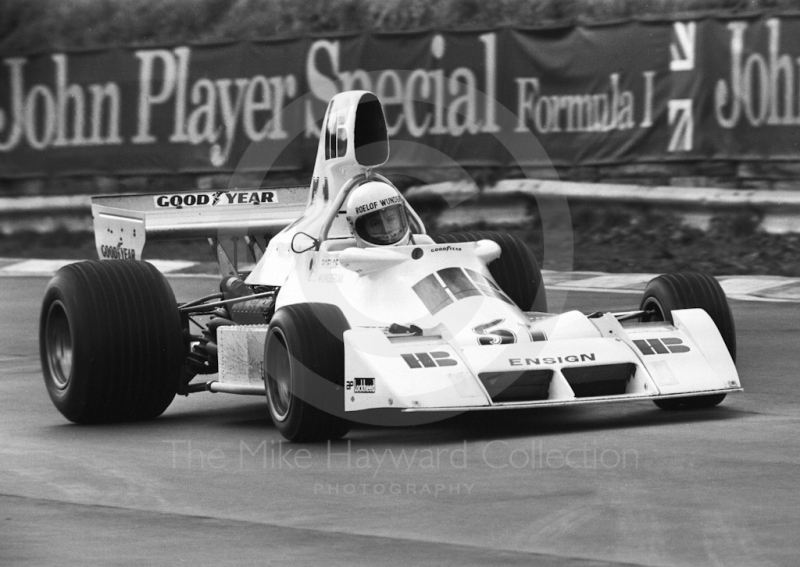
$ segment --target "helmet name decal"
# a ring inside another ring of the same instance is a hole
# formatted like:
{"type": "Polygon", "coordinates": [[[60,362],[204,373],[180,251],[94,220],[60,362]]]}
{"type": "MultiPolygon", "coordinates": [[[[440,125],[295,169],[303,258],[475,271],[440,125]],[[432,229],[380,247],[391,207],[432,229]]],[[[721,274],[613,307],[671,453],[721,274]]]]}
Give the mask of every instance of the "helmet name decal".
{"type": "Polygon", "coordinates": [[[402,200],[399,196],[395,196],[368,203],[361,205],[355,207],[355,213],[360,214],[380,208],[384,208],[391,205],[402,204],[402,200]]]}
{"type": "Polygon", "coordinates": [[[380,199],[380,203],[382,207],[386,207],[392,205],[398,204],[402,204],[402,199],[398,196],[394,196],[396,197],[391,197],[384,199],[380,199]]]}
{"type": "Polygon", "coordinates": [[[378,206],[378,202],[372,202],[370,203],[358,206],[355,209],[356,214],[360,214],[376,209],[378,206]]]}

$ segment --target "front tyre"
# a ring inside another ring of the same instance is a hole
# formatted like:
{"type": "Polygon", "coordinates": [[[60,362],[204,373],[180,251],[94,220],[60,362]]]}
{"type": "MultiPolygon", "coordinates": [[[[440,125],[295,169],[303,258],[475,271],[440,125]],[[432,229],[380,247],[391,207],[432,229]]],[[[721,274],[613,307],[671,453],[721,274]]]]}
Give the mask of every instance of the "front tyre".
{"type": "Polygon", "coordinates": [[[492,231],[477,231],[473,232],[458,232],[431,236],[436,243],[454,243],[471,242],[485,239],[493,241],[501,247],[501,256],[489,264],[488,268],[493,278],[498,285],[520,309],[524,311],[547,312],[546,292],[541,272],[535,257],[529,247],[517,237],[507,233],[492,231]]]}
{"type": "MultiPolygon", "coordinates": [[[[661,321],[673,322],[672,311],[682,309],[699,308],[704,309],[715,323],[723,339],[734,362],[736,358],[736,342],[734,321],[726,296],[719,283],[715,278],[707,274],[687,272],[661,275],[650,281],[646,287],[639,310],[645,311],[646,315],[642,317],[642,322],[661,321]]],[[[716,406],[724,400],[727,394],[712,394],[709,395],[653,400],[660,409],[671,410],[698,409],[716,406]]]]}
{"type": "Polygon", "coordinates": [[[350,326],[338,306],[319,303],[305,303],[285,306],[277,311],[271,320],[265,343],[265,388],[270,415],[278,430],[288,441],[299,442],[337,439],[349,432],[350,424],[344,417],[344,351],[343,334],[350,326]]]}
{"type": "Polygon", "coordinates": [[[162,414],[171,402],[177,391],[184,359],[183,330],[174,295],[164,276],[147,262],[127,261],[88,261],[68,265],[58,271],[46,288],[40,318],[40,355],[45,383],[53,404],[67,419],[76,423],[98,423],[150,419],[162,414]]]}

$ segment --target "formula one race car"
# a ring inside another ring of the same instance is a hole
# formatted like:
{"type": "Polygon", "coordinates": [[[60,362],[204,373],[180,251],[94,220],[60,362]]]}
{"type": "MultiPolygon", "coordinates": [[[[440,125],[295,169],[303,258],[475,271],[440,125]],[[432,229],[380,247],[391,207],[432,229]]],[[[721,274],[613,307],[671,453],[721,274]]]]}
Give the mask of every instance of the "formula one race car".
{"type": "Polygon", "coordinates": [[[99,197],[92,201],[96,242],[101,261],[80,262],[60,269],[46,290],[40,320],[41,361],[48,391],[56,407],[72,422],[91,423],[155,418],[165,411],[176,395],[202,391],[265,395],[270,416],[282,435],[293,442],[339,438],[366,412],[396,416],[398,412],[452,412],[648,400],[665,409],[710,407],[741,388],[734,362],[736,348],[733,318],[723,291],[714,277],[696,273],[662,275],[649,282],[638,309],[620,313],[548,313],[541,273],[532,252],[518,239],[494,231],[428,236],[419,217],[389,180],[372,170],[388,160],[389,144],[382,106],[372,93],[355,91],[335,95],[327,110],[310,188],[298,187],[99,197]],[[207,238],[215,249],[222,274],[220,292],[178,305],[166,278],[141,257],[146,238],[207,238]],[[239,269],[239,242],[255,264],[249,273],[239,269]],[[215,375],[216,380],[198,381],[197,375],[215,375]]]}

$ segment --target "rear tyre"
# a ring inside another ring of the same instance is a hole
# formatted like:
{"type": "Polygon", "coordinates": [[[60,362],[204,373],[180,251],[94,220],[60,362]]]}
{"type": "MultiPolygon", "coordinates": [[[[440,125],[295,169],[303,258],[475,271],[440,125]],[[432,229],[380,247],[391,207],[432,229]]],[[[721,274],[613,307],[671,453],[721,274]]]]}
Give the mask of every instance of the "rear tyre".
{"type": "Polygon", "coordinates": [[[306,303],[285,306],[277,311],[271,320],[265,343],[265,388],[270,415],[278,430],[288,441],[299,442],[339,439],[349,431],[351,425],[344,417],[344,354],[343,333],[350,328],[342,312],[337,306],[319,303],[306,303]]]}
{"type": "Polygon", "coordinates": [[[489,264],[489,270],[496,283],[514,302],[523,311],[547,312],[547,305],[546,294],[541,272],[535,257],[532,252],[524,242],[515,236],[505,233],[490,231],[477,231],[473,232],[461,232],[437,235],[431,236],[436,243],[455,243],[470,242],[485,239],[496,242],[501,247],[501,254],[499,258],[489,264]]]}
{"type": "MultiPolygon", "coordinates": [[[[736,361],[736,342],[734,321],[726,296],[719,283],[715,278],[707,274],[690,272],[661,275],[650,281],[646,287],[640,308],[648,314],[642,318],[642,322],[659,321],[673,322],[672,310],[698,308],[704,309],[715,323],[728,349],[732,359],[736,361]]],[[[714,394],[710,395],[653,400],[660,409],[671,410],[696,409],[716,406],[724,400],[727,394],[714,394]]]]}
{"type": "Polygon", "coordinates": [[[55,407],[70,421],[83,424],[141,420],[155,418],[164,412],[176,394],[185,356],[182,326],[174,295],[164,276],[148,262],[126,261],[87,261],[69,265],[59,270],[46,288],[40,318],[40,355],[46,387],[55,407]]]}

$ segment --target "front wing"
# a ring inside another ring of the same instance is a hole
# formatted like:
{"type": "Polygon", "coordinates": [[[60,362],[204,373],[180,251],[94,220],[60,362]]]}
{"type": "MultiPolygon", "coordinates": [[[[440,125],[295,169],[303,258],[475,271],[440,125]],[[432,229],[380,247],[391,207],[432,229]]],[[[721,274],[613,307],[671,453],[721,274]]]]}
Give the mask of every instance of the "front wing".
{"type": "Polygon", "coordinates": [[[345,332],[345,412],[382,408],[400,409],[404,411],[446,411],[489,410],[693,396],[741,391],[741,384],[733,361],[715,325],[706,312],[700,309],[673,311],[674,323],[621,325],[611,313],[592,320],[599,333],[595,338],[553,340],[521,344],[460,346],[443,333],[414,337],[389,337],[380,329],[359,328],[345,332]]]}

